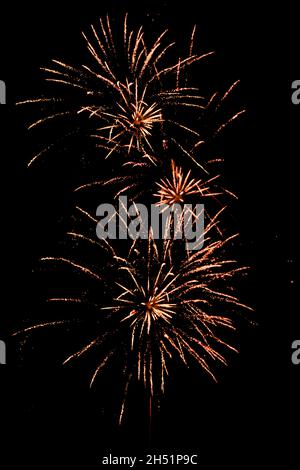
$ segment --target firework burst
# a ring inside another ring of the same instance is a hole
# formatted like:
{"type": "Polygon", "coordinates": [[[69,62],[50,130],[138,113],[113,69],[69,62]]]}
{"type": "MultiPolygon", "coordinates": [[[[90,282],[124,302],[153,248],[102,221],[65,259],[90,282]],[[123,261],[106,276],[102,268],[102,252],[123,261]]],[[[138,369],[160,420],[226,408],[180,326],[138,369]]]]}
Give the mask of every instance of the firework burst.
{"type": "MultiPolygon", "coordinates": [[[[109,157],[114,151],[118,149],[127,138],[128,143],[122,146],[127,148],[129,154],[133,148],[139,151],[143,151],[146,147],[153,152],[153,149],[149,140],[152,135],[153,129],[156,123],[163,123],[162,111],[156,103],[149,105],[145,102],[144,97],[146,93],[146,89],[143,90],[143,96],[139,99],[138,92],[138,84],[135,80],[135,92],[131,92],[131,84],[127,84],[126,86],[120,85],[123,89],[121,93],[123,103],[116,103],[120,111],[115,114],[105,112],[100,115],[95,111],[96,115],[108,120],[112,120],[112,124],[96,130],[100,133],[104,131],[108,131],[109,135],[105,140],[107,145],[112,147],[106,157],[109,157]]],[[[96,136],[103,141],[102,133],[96,136]]]]}
{"type": "MultiPolygon", "coordinates": [[[[103,191],[104,188],[111,188],[114,199],[118,198],[121,194],[126,194],[130,200],[135,201],[146,196],[152,198],[160,199],[159,205],[165,204],[170,205],[174,203],[184,203],[193,196],[196,201],[211,198],[218,202],[218,197],[227,196],[237,198],[234,194],[220,184],[220,176],[213,167],[212,163],[220,163],[220,160],[210,162],[206,165],[209,171],[201,171],[202,177],[197,177],[198,173],[189,166],[185,165],[188,169],[184,170],[182,166],[170,158],[165,165],[160,164],[152,165],[147,158],[141,161],[135,162],[130,160],[123,166],[122,171],[116,176],[105,179],[101,179],[82,184],[73,190],[79,193],[84,190],[98,190],[103,191]]],[[[184,155],[179,155],[178,161],[184,160],[184,155]]],[[[218,206],[221,207],[221,201],[218,206]]]]}
{"type": "MultiPolygon", "coordinates": [[[[120,424],[123,419],[125,402],[130,385],[134,381],[142,381],[151,399],[165,391],[165,386],[171,362],[181,362],[185,365],[196,363],[215,380],[214,363],[226,364],[225,350],[237,351],[224,338],[224,330],[235,330],[233,311],[237,309],[248,309],[233,292],[231,280],[246,269],[238,266],[235,260],[223,258],[225,246],[231,243],[235,236],[216,241],[211,239],[212,230],[217,222],[217,217],[207,225],[204,236],[206,240],[206,247],[187,256],[180,240],[154,240],[151,227],[149,233],[148,240],[134,240],[126,256],[120,256],[112,246],[105,243],[106,250],[110,258],[108,265],[112,279],[108,283],[98,269],[65,257],[43,257],[42,262],[64,265],[98,285],[97,292],[107,292],[96,302],[86,291],[85,296],[63,297],[51,297],[49,302],[77,305],[90,305],[98,312],[94,330],[94,337],[64,359],[64,365],[75,359],[82,358],[93,351],[98,362],[91,375],[90,386],[113,357],[121,359],[120,366],[125,375],[125,386],[119,418],[120,424]]],[[[41,322],[16,333],[28,335],[37,329],[66,324],[70,328],[71,321],[56,321],[41,322]]],[[[99,243],[92,238],[76,232],[71,232],[67,235],[75,240],[99,247],[99,243]]]]}
{"type": "Polygon", "coordinates": [[[200,179],[196,179],[191,176],[191,169],[185,175],[183,169],[175,164],[174,159],[171,162],[171,170],[172,178],[163,178],[156,184],[158,187],[158,193],[153,195],[160,199],[158,205],[172,205],[176,203],[184,203],[187,197],[196,194],[201,197],[210,197],[219,195],[221,193],[215,193],[211,191],[210,184],[219,177],[217,176],[207,181],[204,181],[200,179]]]}
{"type": "MultiPolygon", "coordinates": [[[[40,98],[22,101],[17,104],[41,104],[43,110],[50,106],[52,111],[42,115],[28,126],[30,130],[53,121],[66,118],[69,123],[74,117],[76,122],[69,131],[74,134],[84,131],[97,140],[95,145],[106,150],[106,157],[112,155],[134,153],[136,159],[146,155],[153,162],[159,157],[155,154],[173,144],[184,149],[187,155],[192,156],[185,148],[184,141],[188,139],[193,141],[195,147],[200,139],[200,133],[188,124],[190,119],[177,120],[178,110],[185,109],[187,113],[195,111],[199,114],[204,111],[210,100],[200,94],[198,88],[181,83],[186,70],[212,53],[197,54],[193,52],[195,33],[194,28],[187,57],[175,60],[169,53],[175,43],[166,40],[167,30],[160,34],[149,47],[146,43],[144,32],[142,27],[136,31],[129,29],[126,14],[124,24],[122,41],[114,37],[110,23],[109,17],[100,20],[99,25],[92,26],[89,34],[82,33],[93,62],[91,65],[73,66],[59,60],[53,60],[53,66],[41,69],[46,73],[46,81],[64,88],[64,92],[55,97],[40,98]],[[80,122],[80,116],[88,117],[84,125],[80,122]],[[178,142],[178,131],[183,135],[182,140],[178,142]],[[70,100],[65,99],[70,92],[70,100]]],[[[29,166],[50,148],[46,147],[29,162],[29,166]]]]}
{"type": "MultiPolygon", "coordinates": [[[[192,209],[198,204],[204,204],[204,213],[198,214],[199,218],[205,216],[210,223],[214,218],[214,214],[221,212],[226,209],[228,196],[236,198],[234,194],[219,184],[221,175],[218,174],[208,179],[206,172],[202,172],[204,176],[201,178],[197,178],[197,172],[189,168],[185,169],[179,165],[172,159],[170,165],[160,166],[154,166],[146,162],[137,163],[129,162],[126,171],[124,167],[122,174],[104,181],[96,181],[82,185],[75,189],[75,192],[79,192],[99,188],[101,193],[107,187],[115,200],[124,194],[134,204],[138,202],[152,203],[161,208],[161,213],[176,205],[181,207],[182,211],[180,218],[178,211],[176,216],[180,227],[184,222],[184,214],[188,215],[195,223],[197,216],[192,209]]],[[[222,236],[222,231],[217,222],[214,226],[218,234],[222,236]]]]}
{"type": "Polygon", "coordinates": [[[242,269],[234,267],[234,261],[220,259],[216,253],[231,239],[207,244],[207,248],[180,262],[174,260],[174,245],[169,241],[160,246],[149,236],[147,259],[147,271],[142,268],[140,253],[137,259],[119,259],[120,269],[124,271],[122,283],[117,283],[120,293],[115,299],[115,305],[107,308],[115,312],[122,312],[122,322],[127,322],[129,326],[130,342],[131,351],[136,355],[137,372],[138,376],[150,390],[153,396],[155,387],[163,392],[168,371],[168,362],[175,356],[187,366],[192,358],[212,377],[216,380],[209,361],[219,361],[226,365],[226,359],[217,349],[221,346],[234,350],[234,348],[222,340],[218,331],[222,327],[234,329],[234,323],[231,318],[217,313],[216,305],[225,302],[238,307],[244,307],[235,296],[219,289],[215,286],[220,280],[229,279],[242,269]]]}

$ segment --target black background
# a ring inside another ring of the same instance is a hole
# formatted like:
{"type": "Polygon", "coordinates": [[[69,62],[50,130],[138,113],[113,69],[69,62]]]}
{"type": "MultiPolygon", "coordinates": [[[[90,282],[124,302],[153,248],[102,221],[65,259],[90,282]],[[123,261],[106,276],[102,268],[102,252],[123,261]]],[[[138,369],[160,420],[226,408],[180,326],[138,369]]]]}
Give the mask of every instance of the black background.
{"type": "Polygon", "coordinates": [[[296,464],[296,445],[299,440],[299,367],[291,364],[291,343],[300,337],[296,249],[298,242],[298,174],[300,108],[291,103],[291,82],[299,77],[299,47],[297,42],[299,14],[292,2],[262,10],[261,2],[222,7],[214,2],[186,1],[181,3],[165,2],[86,2],[76,5],[70,2],[57,2],[2,7],[0,79],[7,84],[7,105],[1,107],[1,234],[3,238],[1,258],[2,281],[1,336],[8,344],[7,365],[0,368],[1,390],[1,446],[8,451],[6,463],[0,462],[1,468],[12,468],[14,464],[30,464],[42,469],[47,462],[60,467],[72,468],[81,460],[84,468],[96,468],[102,456],[110,452],[134,455],[148,448],[147,426],[138,412],[138,404],[132,403],[132,417],[121,430],[114,423],[113,414],[103,408],[103,390],[89,391],[83,369],[63,369],[54,342],[50,353],[29,343],[23,353],[9,337],[19,320],[31,318],[33,309],[43,308],[37,279],[31,273],[39,257],[47,254],[64,229],[63,223],[59,223],[71,202],[68,198],[72,177],[80,169],[57,163],[28,171],[25,164],[32,157],[32,143],[29,139],[22,116],[14,106],[16,100],[36,95],[36,90],[41,90],[39,67],[48,64],[52,57],[65,58],[71,63],[85,52],[79,32],[106,12],[119,19],[127,10],[135,24],[143,23],[158,32],[166,27],[179,40],[189,32],[194,23],[199,24],[199,40],[203,50],[217,50],[216,64],[211,68],[212,80],[231,82],[240,77],[242,83],[238,99],[248,114],[229,134],[224,149],[228,179],[239,197],[236,213],[246,260],[253,266],[247,297],[256,310],[255,316],[258,326],[242,329],[239,340],[241,353],[219,377],[219,384],[213,385],[195,374],[179,371],[171,381],[159,413],[154,420],[150,450],[198,453],[201,468],[213,468],[216,462],[238,464],[241,469],[250,461],[257,466],[263,462],[269,468],[280,456],[296,464]]]}

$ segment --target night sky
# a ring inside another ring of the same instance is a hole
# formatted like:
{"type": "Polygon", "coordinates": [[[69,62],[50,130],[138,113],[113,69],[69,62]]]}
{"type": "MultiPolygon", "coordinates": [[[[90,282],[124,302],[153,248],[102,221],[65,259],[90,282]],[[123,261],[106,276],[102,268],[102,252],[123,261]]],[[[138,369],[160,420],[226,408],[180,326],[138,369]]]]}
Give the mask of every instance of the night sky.
{"type": "Polygon", "coordinates": [[[1,468],[8,469],[21,464],[42,469],[45,461],[58,468],[72,468],[79,460],[86,469],[99,467],[102,456],[108,453],[135,455],[147,450],[165,453],[198,453],[201,468],[209,468],[225,462],[243,468],[245,461],[270,467],[281,456],[295,466],[299,436],[299,388],[300,366],[291,364],[292,342],[300,337],[298,296],[299,288],[297,251],[298,243],[298,174],[300,107],[291,102],[292,82],[299,78],[299,12],[295,11],[295,2],[285,2],[284,7],[274,6],[263,11],[261,2],[221,7],[214,2],[186,1],[181,3],[148,1],[112,1],[108,2],[56,2],[2,7],[0,80],[4,80],[7,87],[7,104],[0,107],[1,128],[2,302],[0,325],[0,338],[7,343],[7,364],[0,366],[1,395],[0,410],[2,436],[0,441],[8,451],[8,461],[1,468]],[[248,111],[242,119],[226,132],[222,146],[227,181],[239,198],[232,208],[232,229],[240,232],[240,260],[251,267],[249,278],[241,286],[243,297],[254,308],[253,325],[242,323],[238,332],[239,355],[230,357],[229,367],[218,370],[218,384],[214,384],[195,368],[188,371],[178,367],[170,380],[166,395],[161,401],[159,413],[155,414],[150,438],[141,398],[130,397],[130,416],[121,430],[115,425],[113,404],[117,385],[108,379],[107,389],[99,387],[90,392],[84,366],[64,368],[60,365],[65,338],[60,334],[43,333],[40,339],[35,335],[22,346],[10,335],[25,320],[44,318],[45,281],[38,264],[39,257],[54,253],[67,228],[67,222],[74,200],[70,190],[88,170],[85,155],[73,162],[70,149],[66,151],[66,158],[46,156],[42,163],[28,170],[25,165],[32,157],[38,142],[26,131],[26,113],[13,106],[16,101],[41,94],[44,90],[39,67],[48,65],[53,57],[72,63],[81,62],[86,52],[80,33],[107,11],[116,22],[121,21],[127,10],[134,25],[143,24],[155,33],[167,28],[178,43],[189,34],[194,23],[199,27],[198,43],[203,50],[216,50],[217,54],[203,69],[204,75],[196,78],[212,88],[241,79],[241,85],[232,103],[248,111]]]}

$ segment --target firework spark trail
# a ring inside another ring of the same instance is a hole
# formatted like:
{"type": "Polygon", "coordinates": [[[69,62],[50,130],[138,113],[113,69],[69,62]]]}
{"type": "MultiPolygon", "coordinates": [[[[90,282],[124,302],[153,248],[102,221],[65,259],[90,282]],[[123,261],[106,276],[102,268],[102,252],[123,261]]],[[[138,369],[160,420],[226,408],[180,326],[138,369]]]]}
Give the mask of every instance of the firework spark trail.
{"type": "Polygon", "coordinates": [[[31,327],[24,328],[17,331],[12,334],[12,336],[16,336],[22,334],[31,333],[32,331],[44,328],[48,328],[49,327],[63,325],[71,323],[69,322],[71,321],[63,320],[62,321],[58,321],[46,322],[30,326],[31,327]]]}
{"type": "Polygon", "coordinates": [[[78,270],[97,280],[101,280],[101,277],[96,273],[90,269],[75,262],[66,258],[58,257],[45,257],[40,259],[42,260],[40,261],[45,261],[50,262],[48,261],[55,262],[60,262],[69,265],[77,270],[78,270]]]}

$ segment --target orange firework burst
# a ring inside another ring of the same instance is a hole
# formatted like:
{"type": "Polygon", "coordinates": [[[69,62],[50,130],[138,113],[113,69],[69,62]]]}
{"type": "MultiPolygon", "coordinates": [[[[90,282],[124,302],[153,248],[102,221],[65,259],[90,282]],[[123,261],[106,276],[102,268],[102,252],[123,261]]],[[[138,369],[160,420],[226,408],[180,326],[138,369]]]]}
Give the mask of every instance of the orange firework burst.
{"type": "Polygon", "coordinates": [[[117,283],[121,293],[115,298],[115,305],[107,308],[117,312],[122,312],[122,322],[127,322],[130,330],[130,341],[131,349],[137,357],[136,359],[138,378],[143,380],[145,386],[150,388],[152,396],[158,376],[161,391],[164,391],[165,379],[168,374],[168,361],[176,356],[186,365],[192,358],[215,380],[215,376],[209,364],[210,360],[226,363],[225,357],[217,350],[219,346],[235,350],[231,346],[222,340],[217,331],[222,327],[234,329],[234,324],[230,317],[218,313],[216,307],[219,302],[245,308],[234,295],[227,293],[215,286],[221,280],[228,280],[244,268],[234,267],[235,261],[221,259],[217,254],[232,237],[222,241],[209,243],[204,250],[200,250],[186,259],[180,261],[174,257],[174,244],[168,240],[160,248],[150,235],[148,243],[147,270],[141,260],[118,258],[120,268],[124,273],[122,281],[117,283]]]}
{"type": "MultiPolygon", "coordinates": [[[[197,218],[205,216],[213,225],[219,234],[222,235],[222,232],[217,221],[219,213],[223,212],[226,208],[218,199],[219,196],[224,196],[227,191],[220,187],[213,188],[215,181],[219,178],[219,174],[207,180],[194,178],[190,169],[186,172],[172,160],[171,163],[171,177],[166,176],[155,183],[158,188],[158,192],[153,195],[160,200],[155,205],[162,207],[162,213],[169,207],[178,204],[182,207],[185,207],[186,210],[182,212],[178,221],[180,231],[180,227],[184,222],[184,218],[187,217],[195,222],[197,218]],[[203,202],[209,198],[212,199],[220,205],[219,211],[215,217],[211,217],[210,212],[206,203],[202,212],[197,216],[188,200],[198,204],[203,202]]],[[[172,219],[174,223],[174,213],[172,219]]],[[[176,230],[176,226],[173,228],[176,230]]]]}
{"type": "MultiPolygon", "coordinates": [[[[187,366],[192,362],[196,363],[216,381],[212,364],[219,362],[226,365],[225,349],[236,351],[224,338],[223,329],[234,330],[235,326],[232,313],[236,308],[249,309],[233,293],[231,280],[246,269],[237,266],[236,260],[224,258],[224,249],[236,236],[216,241],[211,239],[211,232],[217,222],[217,217],[207,225],[204,235],[207,245],[202,249],[187,255],[180,240],[155,241],[150,227],[148,240],[134,240],[126,257],[118,255],[111,245],[105,244],[110,255],[109,265],[113,280],[109,283],[107,295],[96,304],[88,299],[88,295],[81,297],[53,297],[48,301],[78,304],[93,304],[98,313],[95,327],[94,338],[64,359],[64,364],[95,351],[98,363],[91,376],[90,385],[92,386],[96,378],[112,358],[122,359],[126,362],[120,365],[126,376],[126,384],[119,419],[122,423],[126,398],[132,380],[142,381],[151,399],[159,392],[164,393],[170,362],[180,361],[187,366]],[[99,311],[101,311],[101,327],[99,327],[99,311]]],[[[56,257],[46,257],[42,261],[62,264],[83,275],[101,287],[102,293],[105,279],[95,267],[92,268],[68,258],[56,257]]],[[[27,334],[37,329],[66,324],[69,329],[71,321],[41,322],[15,334],[27,334]]],[[[95,246],[100,246],[97,241],[79,233],[71,232],[67,234],[73,239],[80,240],[95,246]]]]}
{"type": "Polygon", "coordinates": [[[166,178],[161,178],[160,182],[156,183],[159,188],[158,193],[153,195],[160,198],[158,205],[172,205],[176,203],[182,203],[186,201],[186,197],[192,195],[196,194],[202,197],[213,196],[220,194],[212,192],[210,188],[210,183],[218,178],[218,176],[216,176],[207,181],[204,181],[200,179],[196,179],[191,176],[191,169],[185,175],[183,169],[175,164],[174,160],[172,160],[171,165],[172,179],[166,178]]]}
{"type": "MultiPolygon", "coordinates": [[[[99,132],[109,130],[109,137],[106,142],[112,145],[112,149],[107,155],[107,157],[117,149],[122,143],[125,137],[129,136],[128,151],[129,154],[134,147],[139,151],[147,145],[149,149],[153,150],[149,140],[155,123],[163,123],[162,111],[156,103],[149,105],[145,102],[144,97],[146,90],[144,88],[143,95],[140,99],[138,93],[138,85],[136,80],[135,85],[135,92],[131,92],[131,83],[125,86],[121,85],[123,89],[121,93],[123,100],[123,104],[117,103],[119,110],[115,115],[108,112],[101,113],[103,118],[114,121],[109,125],[98,129],[99,132]]],[[[92,112],[97,114],[96,110],[92,112]]]]}
{"type": "MultiPolygon", "coordinates": [[[[184,141],[188,137],[196,147],[201,135],[185,120],[178,122],[178,114],[176,110],[184,108],[188,111],[204,111],[210,100],[201,95],[198,88],[181,84],[181,74],[193,64],[211,55],[213,53],[194,54],[195,27],[192,34],[189,52],[186,58],[174,60],[168,53],[175,43],[166,41],[166,31],[159,35],[149,48],[146,43],[142,26],[138,31],[129,30],[126,14],[123,31],[123,45],[117,49],[116,44],[108,16],[97,26],[91,26],[91,37],[83,33],[87,48],[94,62],[92,65],[73,66],[61,61],[53,60],[53,66],[41,69],[46,73],[46,81],[65,87],[64,96],[37,99],[22,101],[17,104],[34,104],[55,106],[56,111],[41,116],[29,125],[29,129],[66,117],[70,123],[74,117],[77,125],[69,132],[78,133],[83,126],[79,123],[80,116],[88,116],[86,123],[90,136],[96,138],[97,146],[106,150],[106,157],[116,153],[127,154],[136,149],[136,159],[141,155],[149,157],[150,161],[155,161],[157,151],[163,150],[171,143],[181,148],[192,158],[192,154],[185,148],[184,141]],[[178,130],[184,136],[182,141],[178,140],[178,130]],[[71,100],[65,100],[69,89],[71,100]]],[[[29,166],[53,145],[40,151],[29,163],[29,166]]]]}
{"type": "Polygon", "coordinates": [[[226,194],[235,197],[232,193],[216,183],[221,178],[219,174],[207,179],[207,172],[205,172],[205,178],[196,178],[194,170],[189,169],[185,172],[182,167],[175,163],[175,160],[171,159],[171,172],[168,164],[165,168],[160,165],[152,165],[147,158],[144,161],[136,162],[130,160],[124,164],[121,174],[112,178],[105,180],[99,180],[88,182],[77,187],[74,191],[77,192],[84,190],[109,187],[113,188],[114,198],[118,198],[121,194],[126,194],[131,200],[135,201],[140,197],[144,197],[146,193],[160,199],[157,205],[171,205],[175,203],[186,203],[191,196],[195,196],[194,198],[195,202],[201,202],[209,197],[218,200],[217,197],[226,194]],[[165,177],[160,177],[163,172],[165,177]],[[154,192],[157,186],[157,193],[154,192]]]}

